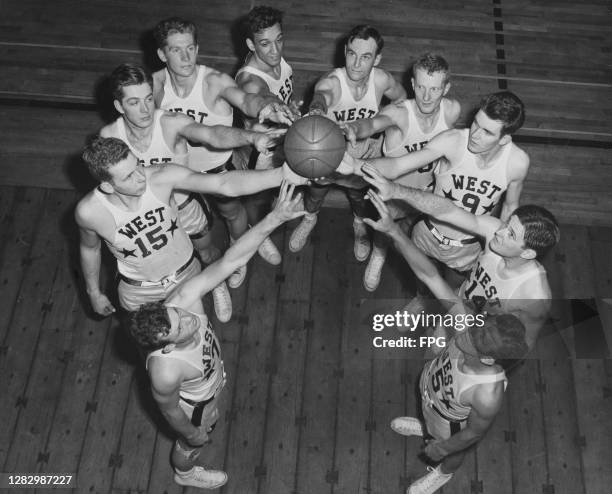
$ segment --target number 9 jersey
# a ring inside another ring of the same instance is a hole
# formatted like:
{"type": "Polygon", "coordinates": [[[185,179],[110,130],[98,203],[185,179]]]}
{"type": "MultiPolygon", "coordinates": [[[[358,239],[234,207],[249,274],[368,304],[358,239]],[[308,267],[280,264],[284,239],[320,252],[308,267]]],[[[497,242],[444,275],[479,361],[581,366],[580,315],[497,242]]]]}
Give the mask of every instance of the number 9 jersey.
{"type": "Polygon", "coordinates": [[[102,206],[110,212],[116,222],[113,241],[104,240],[117,260],[118,271],[124,276],[134,280],[156,282],[175,272],[189,260],[193,252],[193,247],[188,235],[180,225],[175,207],[164,203],[155,196],[148,185],[140,200],[139,208],[135,211],[125,211],[110,203],[103,193],[95,189],[94,196],[102,206]]]}
{"type": "MultiPolygon", "coordinates": [[[[440,171],[440,164],[434,169],[435,181],[434,194],[451,199],[455,205],[464,209],[475,215],[491,215],[508,186],[508,174],[507,170],[512,149],[515,145],[511,142],[503,146],[498,156],[487,164],[486,168],[480,167],[477,162],[477,156],[468,150],[469,129],[464,129],[461,149],[464,149],[464,154],[459,163],[444,171],[440,171]]],[[[445,224],[432,220],[433,225],[444,235],[457,240],[471,237],[462,231],[445,224]]]]}

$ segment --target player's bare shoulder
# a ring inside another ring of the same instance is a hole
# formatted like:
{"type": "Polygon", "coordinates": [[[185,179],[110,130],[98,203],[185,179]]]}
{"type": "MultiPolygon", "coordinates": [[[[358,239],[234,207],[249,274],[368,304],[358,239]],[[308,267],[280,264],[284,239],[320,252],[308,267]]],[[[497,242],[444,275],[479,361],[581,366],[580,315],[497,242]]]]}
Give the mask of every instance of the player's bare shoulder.
{"type": "Polygon", "coordinates": [[[447,126],[450,128],[454,127],[461,114],[461,107],[460,103],[456,100],[451,98],[443,98],[444,105],[444,120],[447,126]]]}
{"type": "Polygon", "coordinates": [[[383,93],[395,84],[395,80],[391,73],[386,70],[379,67],[374,67],[372,70],[372,75],[374,78],[374,82],[376,86],[377,92],[383,93]]]}
{"type": "Polygon", "coordinates": [[[509,176],[509,180],[521,180],[525,178],[528,172],[530,164],[530,159],[528,154],[522,149],[512,142],[510,151],[509,160],[510,166],[508,170],[509,176]]]}
{"type": "Polygon", "coordinates": [[[110,227],[111,229],[114,225],[114,221],[108,211],[101,205],[100,200],[96,197],[95,190],[92,190],[79,201],[76,206],[74,216],[76,222],[79,227],[85,231],[94,232],[104,238],[106,238],[110,227]]]}
{"type": "Polygon", "coordinates": [[[94,203],[95,199],[93,189],[79,201],[76,206],[74,216],[77,223],[81,228],[93,229],[93,220],[98,209],[94,203]]]}
{"type": "Polygon", "coordinates": [[[103,138],[115,137],[118,135],[118,131],[117,127],[118,123],[117,120],[115,121],[110,123],[102,127],[99,132],[99,136],[103,138]]]}
{"type": "MultiPolygon", "coordinates": [[[[239,87],[247,93],[256,94],[269,93],[269,88],[266,82],[262,77],[247,70],[243,70],[239,72],[236,78],[236,82],[239,87]]],[[[247,68],[251,65],[246,65],[247,68]]]]}

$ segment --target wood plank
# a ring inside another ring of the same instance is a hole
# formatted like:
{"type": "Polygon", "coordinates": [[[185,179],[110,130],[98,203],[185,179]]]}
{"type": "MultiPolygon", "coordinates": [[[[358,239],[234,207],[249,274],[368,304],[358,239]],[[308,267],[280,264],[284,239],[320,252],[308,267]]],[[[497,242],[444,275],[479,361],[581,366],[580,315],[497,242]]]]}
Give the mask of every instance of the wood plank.
{"type": "MultiPolygon", "coordinates": [[[[57,225],[53,217],[56,211],[43,211],[40,217],[38,209],[35,218],[41,218],[36,226],[36,230],[31,247],[26,245],[26,252],[21,252],[23,259],[21,267],[23,277],[10,319],[9,327],[4,335],[2,357],[0,364],[0,387],[7,398],[0,402],[0,415],[3,419],[0,428],[0,463],[4,465],[8,456],[8,448],[14,436],[16,422],[23,409],[28,406],[27,384],[40,334],[41,326],[44,322],[49,308],[46,304],[52,287],[58,254],[58,243],[47,245],[49,238],[56,238],[57,225]]],[[[32,201],[27,207],[42,206],[42,202],[32,201]]],[[[35,192],[43,198],[47,195],[44,190],[35,192]]],[[[18,244],[14,247],[22,251],[23,246],[18,244]]]]}
{"type": "Polygon", "coordinates": [[[306,426],[302,409],[305,363],[307,359],[307,341],[308,329],[311,324],[310,305],[314,247],[310,242],[298,254],[290,252],[288,245],[288,239],[294,225],[287,225],[286,230],[278,310],[277,330],[275,340],[275,357],[269,395],[266,434],[264,441],[264,463],[271,470],[260,486],[260,493],[291,492],[295,490],[299,443],[302,429],[306,426]]]}
{"type": "Polygon", "coordinates": [[[350,216],[345,212],[339,214],[323,210],[319,214],[319,222],[312,238],[315,248],[313,264],[311,309],[303,387],[303,397],[300,416],[302,423],[299,443],[296,491],[302,493],[316,492],[320,493],[331,492],[339,478],[346,474],[334,462],[334,443],[335,431],[344,417],[336,414],[337,400],[341,380],[338,364],[341,331],[343,318],[341,311],[337,310],[339,301],[345,301],[346,276],[350,223],[350,216]]]}
{"type": "MultiPolygon", "coordinates": [[[[372,493],[405,493],[404,466],[407,460],[404,447],[406,443],[416,444],[415,438],[406,438],[394,432],[390,427],[390,421],[394,418],[405,414],[407,394],[413,391],[406,386],[406,369],[408,360],[422,362],[423,352],[409,349],[381,348],[374,348],[372,338],[380,335],[395,339],[404,335],[393,328],[378,333],[373,330],[371,317],[362,319],[356,330],[369,335],[369,344],[372,348],[372,425],[370,459],[371,466],[370,483],[372,493]]],[[[364,314],[379,313],[392,314],[403,307],[407,296],[401,275],[413,276],[408,269],[399,271],[394,269],[397,260],[391,254],[383,269],[380,285],[374,294],[365,295],[360,312],[364,314]]],[[[358,275],[366,270],[363,262],[354,270],[358,275]]],[[[414,415],[414,410],[410,410],[408,415],[414,415]]],[[[412,462],[417,458],[410,458],[412,462]]]]}
{"type": "Polygon", "coordinates": [[[362,281],[363,264],[355,261],[353,251],[353,235],[350,215],[345,213],[335,215],[336,227],[336,238],[344,242],[337,247],[343,254],[340,266],[343,270],[346,285],[342,289],[343,296],[336,300],[342,300],[341,338],[341,351],[338,365],[341,370],[337,393],[336,428],[334,436],[333,469],[327,468],[334,479],[337,472],[337,480],[333,487],[333,492],[363,492],[370,488],[370,468],[371,430],[373,426],[371,404],[372,391],[371,334],[369,330],[364,328],[362,319],[361,300],[366,294],[362,281]]]}
{"type": "Polygon", "coordinates": [[[544,328],[537,344],[537,358],[539,362],[540,381],[542,398],[542,408],[544,416],[544,431],[546,442],[549,478],[547,483],[548,489],[554,489],[554,493],[581,493],[585,492],[582,480],[581,455],[578,439],[578,432],[576,410],[576,395],[574,391],[574,378],[571,367],[568,363],[568,354],[567,349],[558,332],[544,328]]]}
{"type": "Polygon", "coordinates": [[[517,369],[512,376],[512,381],[506,393],[509,408],[510,424],[510,430],[516,433],[516,444],[512,444],[512,484],[515,492],[530,492],[535,488],[539,490],[541,486],[546,485],[549,477],[547,467],[546,448],[543,424],[542,401],[540,390],[540,380],[537,360],[527,359],[524,365],[517,369]]]}
{"type": "Polygon", "coordinates": [[[578,426],[580,432],[579,443],[582,448],[583,479],[586,493],[591,494],[602,494],[608,491],[612,481],[612,467],[607,459],[612,453],[612,425],[610,421],[610,384],[609,363],[602,360],[586,359],[576,359],[573,363],[573,369],[576,389],[578,426]]]}
{"type": "Polygon", "coordinates": [[[602,323],[602,327],[604,332],[608,350],[608,355],[612,355],[612,268],[609,259],[609,253],[612,246],[612,228],[600,229],[596,232],[593,228],[589,228],[589,234],[591,249],[591,255],[593,264],[595,281],[595,289],[597,297],[597,308],[602,323]]]}
{"type": "Polygon", "coordinates": [[[67,361],[67,365],[58,397],[58,406],[52,422],[50,435],[45,448],[49,453],[49,460],[44,471],[51,472],[77,472],[90,415],[96,413],[97,405],[90,400],[97,381],[104,354],[99,350],[106,346],[111,331],[112,319],[108,318],[100,320],[87,317],[81,304],[78,315],[71,329],[71,343],[68,351],[73,353],[67,361]]]}
{"type": "Polygon", "coordinates": [[[512,479],[512,451],[511,442],[515,434],[511,429],[507,397],[504,397],[504,403],[493,424],[484,437],[478,444],[476,452],[476,460],[477,470],[476,481],[482,492],[494,492],[498,494],[513,494],[512,479]]]}
{"type": "MultiPolygon", "coordinates": [[[[66,366],[70,357],[69,343],[72,329],[78,308],[78,299],[70,269],[68,248],[64,237],[56,234],[62,215],[74,200],[74,194],[71,190],[46,196],[41,228],[32,249],[32,256],[44,258],[50,268],[41,267],[42,275],[50,278],[51,284],[40,311],[30,306],[28,310],[34,312],[36,320],[43,315],[36,339],[31,342],[31,346],[18,357],[32,363],[21,392],[26,404],[20,407],[10,445],[9,454],[4,464],[5,471],[15,472],[22,471],[36,471],[38,466],[44,470],[50,453],[44,447],[49,436],[66,366]]],[[[19,339],[23,336],[13,330],[9,336],[9,343],[12,335],[19,339]]],[[[35,320],[31,320],[28,324],[35,324],[35,320]]]]}
{"type": "Polygon", "coordinates": [[[19,188],[14,190],[14,200],[12,208],[8,210],[2,224],[3,238],[1,253],[0,274],[2,282],[0,284],[0,295],[6,307],[13,309],[0,312],[0,339],[4,347],[4,341],[11,327],[11,322],[20,290],[24,268],[28,268],[28,261],[36,233],[39,219],[42,212],[42,206],[45,195],[45,190],[34,188],[19,188]]]}
{"type": "Polygon", "coordinates": [[[148,376],[141,363],[137,360],[132,360],[135,370],[132,380],[117,453],[121,460],[114,468],[112,480],[112,486],[114,490],[133,492],[145,492],[149,483],[151,472],[156,435],[156,429],[161,417],[158,411],[157,405],[151,395],[148,376]]]}
{"type": "Polygon", "coordinates": [[[106,493],[111,489],[114,469],[120,466],[124,458],[119,455],[119,446],[124,429],[123,425],[134,371],[135,363],[126,361],[121,353],[123,348],[130,348],[131,343],[126,342],[124,330],[120,325],[114,316],[112,324],[103,352],[102,363],[95,386],[92,390],[88,400],[90,414],[78,468],[78,484],[80,489],[106,493]]]}

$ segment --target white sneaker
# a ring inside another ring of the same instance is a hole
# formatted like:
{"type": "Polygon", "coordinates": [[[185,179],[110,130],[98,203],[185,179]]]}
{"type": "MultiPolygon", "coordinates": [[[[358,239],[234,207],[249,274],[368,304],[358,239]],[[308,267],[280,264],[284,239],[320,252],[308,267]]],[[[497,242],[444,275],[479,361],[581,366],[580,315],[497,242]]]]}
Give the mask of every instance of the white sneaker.
{"type": "Polygon", "coordinates": [[[417,418],[413,417],[396,417],[391,421],[390,426],[392,430],[399,434],[406,436],[423,436],[423,430],[422,423],[417,418]]]}
{"type": "Polygon", "coordinates": [[[429,473],[413,482],[409,487],[406,494],[432,494],[448,482],[452,478],[453,474],[446,474],[442,473],[439,466],[435,468],[428,467],[429,473]]]}
{"type": "Polygon", "coordinates": [[[280,252],[270,238],[266,237],[262,244],[258,247],[258,252],[263,259],[269,263],[273,265],[277,265],[281,263],[282,258],[280,252]]]}
{"type": "Polygon", "coordinates": [[[361,220],[354,219],[353,225],[354,235],[354,252],[355,258],[359,261],[365,261],[368,257],[370,253],[371,248],[371,244],[369,240],[365,223],[361,220]]]}
{"type": "Polygon", "coordinates": [[[230,321],[232,314],[232,303],[229,291],[225,282],[222,282],[212,290],[213,301],[215,313],[219,321],[224,323],[230,321]]]}
{"type": "Polygon", "coordinates": [[[183,474],[175,471],[174,480],[177,484],[184,486],[189,486],[204,489],[215,489],[226,484],[228,477],[226,473],[222,471],[212,470],[207,470],[200,466],[194,466],[192,470],[187,474],[183,474]]]}
{"type": "Polygon", "coordinates": [[[247,271],[247,265],[243,265],[234,271],[228,278],[227,283],[231,289],[235,289],[241,286],[244,281],[246,277],[247,271]]]}
{"type": "Polygon", "coordinates": [[[372,292],[376,290],[379,285],[381,278],[381,273],[386,259],[387,249],[385,248],[373,247],[364,275],[363,283],[366,290],[372,292]]]}
{"type": "Polygon", "coordinates": [[[307,213],[303,218],[299,225],[295,228],[291,235],[289,242],[289,248],[291,252],[298,252],[304,248],[309,236],[317,222],[318,218],[317,213],[307,213]]]}

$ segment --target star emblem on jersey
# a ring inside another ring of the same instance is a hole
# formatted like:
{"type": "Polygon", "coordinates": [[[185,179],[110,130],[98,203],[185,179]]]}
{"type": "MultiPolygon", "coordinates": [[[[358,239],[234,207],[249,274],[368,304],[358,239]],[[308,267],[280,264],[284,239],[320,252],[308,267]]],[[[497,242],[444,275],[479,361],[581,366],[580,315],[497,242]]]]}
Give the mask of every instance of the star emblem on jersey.
{"type": "Polygon", "coordinates": [[[123,248],[121,252],[124,256],[124,258],[131,257],[129,256],[136,257],[135,250],[130,250],[123,248]]]}
{"type": "Polygon", "coordinates": [[[171,225],[170,226],[166,231],[172,234],[173,237],[174,235],[174,231],[178,229],[177,220],[175,219],[171,221],[171,225]]]}
{"type": "Polygon", "coordinates": [[[451,200],[456,202],[457,200],[452,194],[452,189],[449,189],[449,191],[443,190],[444,197],[451,200]]]}
{"type": "Polygon", "coordinates": [[[491,213],[494,208],[495,208],[496,204],[495,202],[492,202],[489,206],[483,207],[483,210],[484,214],[491,213]]]}

